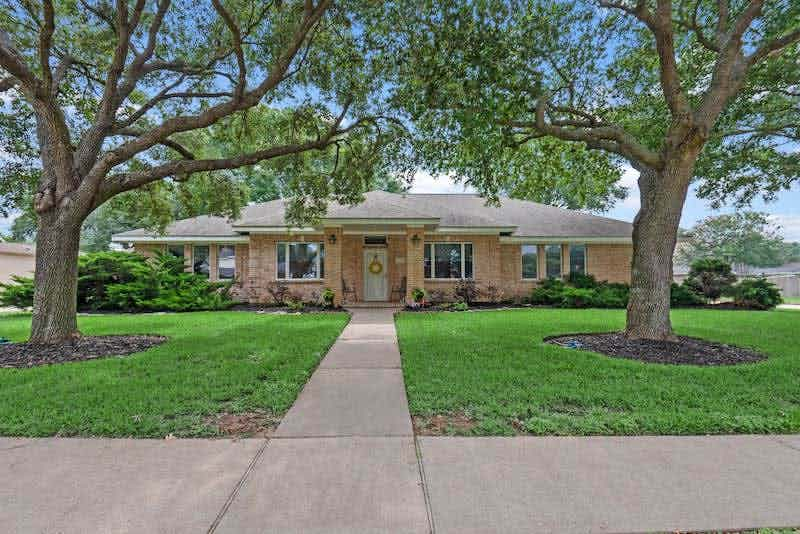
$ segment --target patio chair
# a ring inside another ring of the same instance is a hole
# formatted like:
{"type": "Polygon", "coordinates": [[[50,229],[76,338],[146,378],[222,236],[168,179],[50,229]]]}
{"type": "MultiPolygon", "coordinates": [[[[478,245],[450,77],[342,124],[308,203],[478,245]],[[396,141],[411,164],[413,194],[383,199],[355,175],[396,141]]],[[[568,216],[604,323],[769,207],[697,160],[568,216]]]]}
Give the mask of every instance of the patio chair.
{"type": "Polygon", "coordinates": [[[397,293],[398,297],[397,301],[401,301],[405,299],[406,292],[407,286],[407,279],[404,275],[401,280],[400,285],[392,287],[391,296],[391,300],[395,301],[394,297],[397,293]]]}
{"type": "Polygon", "coordinates": [[[354,286],[349,286],[343,277],[342,282],[342,288],[343,298],[346,302],[350,302],[352,303],[357,301],[357,294],[354,286]]]}

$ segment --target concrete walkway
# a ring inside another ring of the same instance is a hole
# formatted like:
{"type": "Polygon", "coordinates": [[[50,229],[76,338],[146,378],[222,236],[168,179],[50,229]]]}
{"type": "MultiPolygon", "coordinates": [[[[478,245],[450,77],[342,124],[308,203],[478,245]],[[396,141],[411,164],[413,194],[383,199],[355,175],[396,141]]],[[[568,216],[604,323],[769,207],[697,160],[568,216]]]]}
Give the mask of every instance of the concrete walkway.
{"type": "Polygon", "coordinates": [[[216,530],[220,533],[278,532],[382,532],[427,533],[430,529],[406,396],[394,326],[392,309],[354,309],[351,320],[280,424],[273,438],[247,478],[216,530]]]}
{"type": "Polygon", "coordinates": [[[301,393],[271,439],[212,440],[0,439],[0,531],[20,533],[144,532],[163,533],[265,533],[269,532],[358,533],[624,532],[712,530],[800,526],[800,436],[611,437],[413,438],[391,310],[356,310],[351,321],[301,393]]]}

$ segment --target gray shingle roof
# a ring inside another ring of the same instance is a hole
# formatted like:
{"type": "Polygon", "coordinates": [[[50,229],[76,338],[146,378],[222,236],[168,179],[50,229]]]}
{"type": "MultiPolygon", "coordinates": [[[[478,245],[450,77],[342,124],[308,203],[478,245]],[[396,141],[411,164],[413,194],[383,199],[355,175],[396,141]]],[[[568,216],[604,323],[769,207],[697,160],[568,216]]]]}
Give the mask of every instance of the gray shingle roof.
{"type": "MultiPolygon", "coordinates": [[[[330,221],[345,219],[430,219],[432,223],[444,227],[508,228],[514,236],[551,238],[574,237],[630,238],[633,225],[626,222],[522,200],[502,198],[499,206],[487,206],[484,198],[469,194],[397,194],[374,190],[365,195],[365,201],[355,206],[346,206],[331,202],[323,219],[330,221]]],[[[285,226],[285,203],[282,199],[269,202],[249,205],[243,211],[239,219],[232,222],[220,217],[203,216],[174,222],[167,229],[166,234],[170,236],[206,236],[213,237],[237,235],[236,228],[285,226]]],[[[115,239],[153,235],[141,229],[116,235],[115,239]]]]}

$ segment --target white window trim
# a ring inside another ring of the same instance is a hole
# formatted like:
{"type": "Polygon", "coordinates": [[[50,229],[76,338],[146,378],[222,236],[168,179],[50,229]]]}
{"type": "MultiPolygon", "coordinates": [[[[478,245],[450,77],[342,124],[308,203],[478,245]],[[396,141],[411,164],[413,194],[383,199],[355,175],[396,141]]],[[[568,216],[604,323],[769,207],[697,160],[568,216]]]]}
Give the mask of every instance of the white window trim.
{"type": "Polygon", "coordinates": [[[324,248],[324,243],[315,241],[308,241],[296,242],[282,241],[276,243],[275,268],[276,280],[288,282],[295,282],[322,281],[325,279],[320,277],[308,278],[294,278],[288,277],[291,273],[290,268],[289,245],[298,244],[315,244],[319,246],[316,258],[316,272],[321,273],[321,267],[320,263],[322,259],[322,254],[319,252],[324,248]],[[285,247],[286,269],[286,277],[282,278],[278,276],[279,268],[277,249],[282,243],[285,247]]]}
{"type": "MultiPolygon", "coordinates": [[[[441,282],[453,280],[474,280],[476,263],[475,258],[475,248],[473,243],[468,241],[464,242],[434,241],[424,243],[425,247],[431,246],[431,277],[423,279],[426,281],[439,281],[441,282]],[[435,278],[435,245],[437,244],[460,245],[461,251],[460,257],[461,259],[460,278],[435,278]],[[473,273],[471,278],[464,278],[465,268],[465,245],[471,245],[472,249],[472,255],[473,273]]],[[[424,269],[424,250],[423,252],[423,271],[424,269]]]]}
{"type": "Polygon", "coordinates": [[[573,246],[584,246],[583,269],[583,274],[588,274],[588,246],[584,243],[575,243],[569,245],[569,252],[568,265],[570,269],[570,272],[572,272],[572,266],[571,255],[573,246]]]}
{"type": "Polygon", "coordinates": [[[520,245],[520,258],[521,276],[521,280],[526,281],[531,281],[540,280],[539,257],[539,252],[540,244],[533,244],[527,243],[520,245]],[[524,246],[534,247],[536,250],[536,277],[526,277],[524,274],[524,257],[523,248],[524,246]]]}

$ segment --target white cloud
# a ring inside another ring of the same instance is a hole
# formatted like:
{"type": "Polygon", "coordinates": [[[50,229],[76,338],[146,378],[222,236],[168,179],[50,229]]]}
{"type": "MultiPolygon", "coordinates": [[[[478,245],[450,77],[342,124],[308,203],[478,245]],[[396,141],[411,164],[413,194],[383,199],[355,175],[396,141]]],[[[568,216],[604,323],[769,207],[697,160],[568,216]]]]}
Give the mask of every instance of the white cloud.
{"type": "Polygon", "coordinates": [[[769,218],[779,229],[785,240],[792,242],[800,242],[800,214],[774,214],[769,216],[769,218]]]}
{"type": "Polygon", "coordinates": [[[426,171],[419,171],[415,174],[410,191],[412,193],[475,193],[474,187],[466,186],[462,183],[456,183],[452,176],[444,175],[434,176],[426,171]]]}
{"type": "Polygon", "coordinates": [[[625,164],[620,184],[628,189],[628,195],[622,202],[622,206],[631,210],[639,211],[640,205],[640,194],[638,184],[639,172],[625,164]]]}

